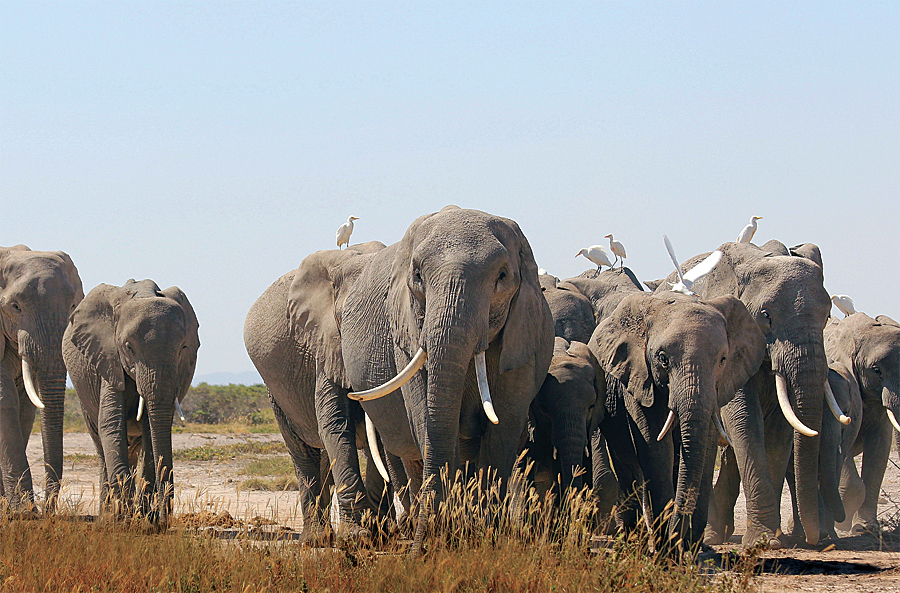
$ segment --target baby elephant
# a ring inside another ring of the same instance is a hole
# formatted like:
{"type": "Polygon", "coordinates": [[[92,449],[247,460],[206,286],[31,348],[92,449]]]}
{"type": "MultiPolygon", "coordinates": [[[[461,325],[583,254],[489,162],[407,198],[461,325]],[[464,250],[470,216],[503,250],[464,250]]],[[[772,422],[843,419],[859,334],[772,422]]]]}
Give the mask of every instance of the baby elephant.
{"type": "Polygon", "coordinates": [[[605,377],[594,356],[585,344],[577,341],[569,342],[560,337],[555,337],[553,358],[545,380],[532,403],[530,417],[533,428],[533,442],[529,444],[529,456],[534,462],[535,487],[542,494],[558,486],[579,488],[592,480],[586,472],[591,470],[586,452],[590,450],[592,432],[596,430],[603,418],[606,393],[605,377]]]}
{"type": "Polygon", "coordinates": [[[101,470],[101,506],[121,512],[130,506],[135,492],[134,476],[139,472],[146,483],[138,500],[142,511],[161,527],[166,527],[173,495],[172,452],[171,430],[176,402],[185,396],[193,377],[199,343],[197,318],[185,294],[177,286],[162,290],[151,280],[129,281],[122,287],[101,284],[92,290],[72,313],[63,340],[63,357],[81,404],[85,419],[99,455],[101,470]]]}

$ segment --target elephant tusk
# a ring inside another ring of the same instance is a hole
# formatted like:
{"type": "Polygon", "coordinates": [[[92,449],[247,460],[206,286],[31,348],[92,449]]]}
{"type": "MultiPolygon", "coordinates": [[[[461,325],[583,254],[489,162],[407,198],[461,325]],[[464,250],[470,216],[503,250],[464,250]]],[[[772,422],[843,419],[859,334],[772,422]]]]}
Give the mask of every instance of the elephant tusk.
{"type": "Polygon", "coordinates": [[[727,441],[728,445],[734,448],[734,445],[732,441],[725,431],[724,427],[720,418],[718,414],[714,412],[713,415],[714,422],[721,436],[727,441]]]}
{"type": "Polygon", "coordinates": [[[776,391],[779,405],[783,414],[790,425],[797,431],[806,436],[813,437],[818,436],[818,432],[804,425],[795,414],[792,408],[789,400],[786,380],[782,374],[775,372],[776,391]]]}
{"type": "Polygon", "coordinates": [[[675,412],[670,409],[665,423],[656,440],[659,442],[663,440],[671,428],[674,423],[675,417],[675,412]]]}
{"type": "Polygon", "coordinates": [[[375,465],[379,473],[386,483],[390,483],[390,478],[381,458],[377,440],[376,429],[368,414],[364,413],[367,439],[369,448],[375,465]]]}
{"type": "Polygon", "coordinates": [[[829,382],[826,379],[825,386],[825,391],[826,401],[831,411],[841,424],[845,425],[849,425],[851,421],[850,417],[844,415],[835,397],[829,382]]]}
{"type": "Polygon", "coordinates": [[[475,364],[478,387],[481,398],[484,411],[488,419],[494,424],[499,424],[499,419],[495,412],[490,395],[484,351],[475,355],[475,364]]]}
{"type": "Polygon", "coordinates": [[[176,397],[175,402],[176,409],[183,424],[186,420],[178,399],[176,397]]]}
{"type": "Polygon", "coordinates": [[[137,413],[136,418],[137,421],[140,422],[143,414],[144,404],[144,400],[142,396],[139,396],[139,401],[137,413]]]}
{"type": "Polygon", "coordinates": [[[408,365],[393,378],[382,385],[365,391],[348,393],[348,398],[358,401],[369,401],[389,394],[399,388],[411,379],[415,374],[424,364],[427,358],[427,353],[420,347],[408,365]]]}
{"type": "Polygon", "coordinates": [[[899,432],[900,432],[900,425],[892,411],[893,410],[887,409],[886,408],[886,412],[889,419],[894,428],[899,432]]]}
{"type": "Polygon", "coordinates": [[[22,357],[22,364],[23,380],[26,392],[29,398],[35,407],[39,409],[44,409],[45,407],[39,397],[34,384],[31,368],[26,358],[22,357]]]}

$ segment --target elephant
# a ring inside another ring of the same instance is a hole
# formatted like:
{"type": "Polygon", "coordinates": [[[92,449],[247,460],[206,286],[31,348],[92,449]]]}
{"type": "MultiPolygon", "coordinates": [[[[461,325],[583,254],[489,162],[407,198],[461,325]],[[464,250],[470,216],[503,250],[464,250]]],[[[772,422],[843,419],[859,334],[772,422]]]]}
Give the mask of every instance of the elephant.
{"type": "MultiPolygon", "coordinates": [[[[382,242],[373,242],[349,246],[344,250],[318,251],[303,259],[299,267],[276,280],[256,301],[248,312],[244,326],[244,341],[248,354],[265,382],[280,430],[287,446],[300,484],[300,506],[303,519],[303,539],[311,544],[330,538],[325,509],[332,499],[326,485],[335,483],[341,524],[338,535],[342,537],[367,537],[370,533],[360,524],[366,510],[379,511],[369,494],[383,491],[374,480],[374,472],[367,472],[364,485],[356,449],[364,441],[358,434],[363,418],[359,404],[345,397],[350,386],[341,359],[340,312],[347,293],[372,255],[386,247],[382,242]]],[[[393,473],[403,474],[398,464],[389,462],[393,473]]]]}
{"type": "Polygon", "coordinates": [[[66,372],[62,357],[61,344],[69,315],[84,296],[78,272],[69,255],[61,251],[50,252],[34,251],[23,245],[0,247],[0,391],[0,495],[5,495],[11,509],[32,513],[34,496],[31,472],[26,455],[26,447],[32,428],[37,407],[41,408],[41,435],[46,469],[45,492],[45,511],[52,512],[56,507],[63,467],[63,424],[66,372]]]}
{"type": "Polygon", "coordinates": [[[606,387],[605,377],[595,357],[584,343],[557,336],[554,343],[554,352],[547,375],[530,408],[530,422],[533,428],[528,455],[535,465],[533,472],[538,493],[542,495],[551,490],[561,499],[556,485],[578,489],[592,481],[593,475],[584,476],[592,466],[584,451],[591,445],[591,436],[605,416],[606,387]],[[582,468],[580,474],[575,468],[582,468]]]}
{"type": "Polygon", "coordinates": [[[135,489],[134,475],[139,470],[146,483],[140,507],[157,527],[166,528],[173,496],[172,422],[177,400],[183,399],[191,384],[200,344],[197,317],[185,293],[175,285],[162,291],[153,280],[135,281],[131,279],[121,287],[105,284],[96,286],[73,311],[63,337],[63,358],[80,401],[85,420],[99,456],[102,505],[120,514],[129,509],[135,489]],[[129,448],[135,449],[140,441],[140,461],[129,459],[129,448]]]}
{"type": "Polygon", "coordinates": [[[405,460],[422,460],[423,497],[412,552],[420,551],[425,533],[425,517],[446,498],[440,472],[445,471],[452,481],[458,470],[495,472],[504,493],[511,476],[531,403],[545,379],[553,351],[553,319],[540,287],[535,259],[526,237],[514,221],[478,211],[449,206],[436,213],[422,216],[413,222],[401,240],[372,255],[338,312],[327,309],[326,323],[340,323],[340,352],[333,352],[334,360],[342,357],[349,382],[378,431],[386,450],[405,460]]]}
{"type": "Polygon", "coordinates": [[[839,320],[833,318],[824,329],[825,351],[829,359],[841,364],[846,369],[845,380],[858,389],[862,403],[861,427],[849,453],[844,461],[841,482],[847,518],[837,526],[843,531],[858,530],[878,531],[877,503],[890,452],[894,429],[900,431],[897,421],[900,416],[900,324],[887,316],[879,315],[873,319],[864,313],[859,312],[839,320]],[[862,480],[865,494],[858,486],[860,479],[853,457],[862,454],[862,480]]]}
{"type": "Polygon", "coordinates": [[[570,342],[575,341],[586,343],[589,339],[596,325],[594,310],[591,301],[569,283],[559,287],[554,281],[552,287],[545,278],[553,279],[547,275],[541,275],[541,289],[550,309],[554,324],[554,332],[556,336],[561,337],[570,342]]]}
{"type": "MultiPolygon", "coordinates": [[[[767,339],[767,355],[759,370],[721,411],[724,427],[734,445],[732,462],[723,461],[710,507],[710,519],[705,540],[707,544],[721,543],[733,529],[733,510],[741,481],[745,488],[748,522],[742,541],[750,546],[763,539],[773,547],[781,547],[780,494],[788,463],[792,453],[797,480],[799,515],[809,544],[815,544],[819,538],[818,501],[819,431],[821,427],[824,402],[823,392],[828,370],[822,333],[832,304],[824,287],[821,253],[814,244],[805,244],[789,249],[777,241],[770,241],[761,247],[748,243],[726,243],[717,249],[723,253],[722,260],[710,273],[693,284],[692,290],[703,299],[732,294],[742,301],[767,339]]],[[[707,257],[707,252],[682,263],[682,269],[688,270],[707,257]]],[[[673,284],[678,277],[673,273],[667,280],[673,284]]],[[[655,290],[659,294],[668,285],[662,284],[655,290]]]]}
{"type": "Polygon", "coordinates": [[[558,289],[576,291],[586,297],[591,303],[594,310],[596,322],[599,323],[613,312],[621,300],[631,293],[644,291],[640,282],[632,271],[625,266],[614,270],[610,269],[600,272],[593,270],[587,270],[577,277],[566,279],[558,284],[558,289]]]}
{"type": "Polygon", "coordinates": [[[685,550],[700,539],[707,521],[707,502],[711,493],[715,445],[718,439],[713,416],[758,369],[765,355],[765,338],[741,301],[730,295],[706,299],[674,292],[650,293],[635,291],[624,297],[610,314],[598,325],[588,345],[606,376],[607,392],[606,416],[599,426],[607,440],[621,488],[631,505],[621,518],[626,527],[635,525],[638,499],[634,495],[636,485],[646,484],[645,500],[653,520],[657,522],[669,503],[674,502],[673,512],[665,526],[667,546],[681,540],[685,550]],[[677,416],[677,431],[669,432],[677,416]]]}

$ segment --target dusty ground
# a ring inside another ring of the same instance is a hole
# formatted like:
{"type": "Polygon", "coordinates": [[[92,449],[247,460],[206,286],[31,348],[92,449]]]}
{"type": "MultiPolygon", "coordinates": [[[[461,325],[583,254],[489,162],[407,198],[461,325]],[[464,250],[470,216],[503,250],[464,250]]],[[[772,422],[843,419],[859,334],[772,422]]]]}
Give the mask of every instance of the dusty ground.
{"type": "MultiPolygon", "coordinates": [[[[900,592],[900,543],[895,539],[857,536],[843,538],[832,548],[812,549],[807,546],[763,553],[763,574],[754,580],[758,591],[873,592],[900,592]]],[[[258,516],[295,529],[301,528],[296,492],[248,492],[237,487],[246,477],[239,472],[251,460],[233,459],[219,462],[176,462],[175,471],[176,485],[175,504],[176,514],[204,511],[219,512],[228,511],[233,517],[248,520],[258,516]]],[[[99,476],[93,443],[87,434],[69,433],[64,436],[64,449],[67,456],[61,500],[81,514],[96,514],[99,476]]],[[[173,434],[173,445],[176,450],[194,447],[228,445],[242,442],[281,440],[280,435],[252,434],[173,434]]],[[[892,452],[884,482],[879,508],[882,521],[900,512],[900,470],[896,452],[892,452]]],[[[28,449],[28,457],[33,468],[35,485],[43,482],[42,453],[39,438],[31,438],[28,449]]],[[[738,527],[746,522],[744,498],[742,494],[737,503],[735,522],[738,527]]],[[[730,558],[740,547],[732,543],[715,548],[722,558],[730,558]]],[[[782,501],[782,517],[785,524],[790,514],[790,501],[786,489],[782,501]]],[[[735,543],[741,539],[739,530],[732,538],[735,543]]]]}

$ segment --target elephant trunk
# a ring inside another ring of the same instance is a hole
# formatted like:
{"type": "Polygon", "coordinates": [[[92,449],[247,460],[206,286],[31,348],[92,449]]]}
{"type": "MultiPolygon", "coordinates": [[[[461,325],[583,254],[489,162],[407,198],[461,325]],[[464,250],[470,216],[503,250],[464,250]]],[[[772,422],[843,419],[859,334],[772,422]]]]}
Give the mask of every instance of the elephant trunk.
{"type": "MultiPolygon", "coordinates": [[[[821,431],[824,402],[824,384],[827,378],[827,365],[822,337],[820,333],[799,344],[778,341],[770,347],[773,371],[785,378],[790,404],[802,424],[817,432],[821,431]]],[[[794,430],[793,439],[794,467],[800,518],[808,543],[813,546],[819,541],[818,499],[819,479],[818,473],[820,444],[820,436],[807,436],[794,430]]]]}
{"type": "Polygon", "coordinates": [[[889,420],[895,431],[900,432],[900,396],[896,385],[892,386],[885,384],[882,389],[882,402],[889,420]]]}
{"type": "Polygon", "coordinates": [[[158,512],[158,522],[161,527],[167,526],[174,491],[172,441],[171,435],[174,412],[174,402],[177,390],[174,379],[176,370],[174,366],[165,370],[141,369],[138,373],[137,385],[139,394],[143,397],[146,403],[152,442],[155,481],[152,492],[158,512]]]}
{"type": "Polygon", "coordinates": [[[65,317],[49,315],[41,319],[34,334],[20,330],[17,336],[20,356],[22,360],[23,380],[27,387],[30,382],[33,392],[30,396],[34,405],[41,404],[41,435],[46,470],[45,491],[45,511],[50,512],[55,511],[63,469],[63,428],[66,370],[61,352],[62,335],[66,325],[65,317]]]}
{"type": "Polygon", "coordinates": [[[563,491],[567,488],[580,489],[584,484],[584,452],[588,442],[588,436],[584,418],[584,414],[570,413],[560,415],[553,420],[552,437],[552,442],[556,450],[561,472],[560,478],[563,491]],[[576,467],[581,469],[576,476],[576,467]]]}
{"type": "Polygon", "coordinates": [[[712,380],[713,374],[687,367],[682,377],[670,382],[671,405],[677,413],[681,440],[673,514],[669,521],[669,535],[671,543],[676,543],[680,538],[685,548],[702,537],[702,526],[695,530],[691,529],[695,512],[706,512],[702,493],[708,493],[711,487],[703,488],[703,482],[707,475],[705,467],[716,399],[716,389],[712,380]]]}

